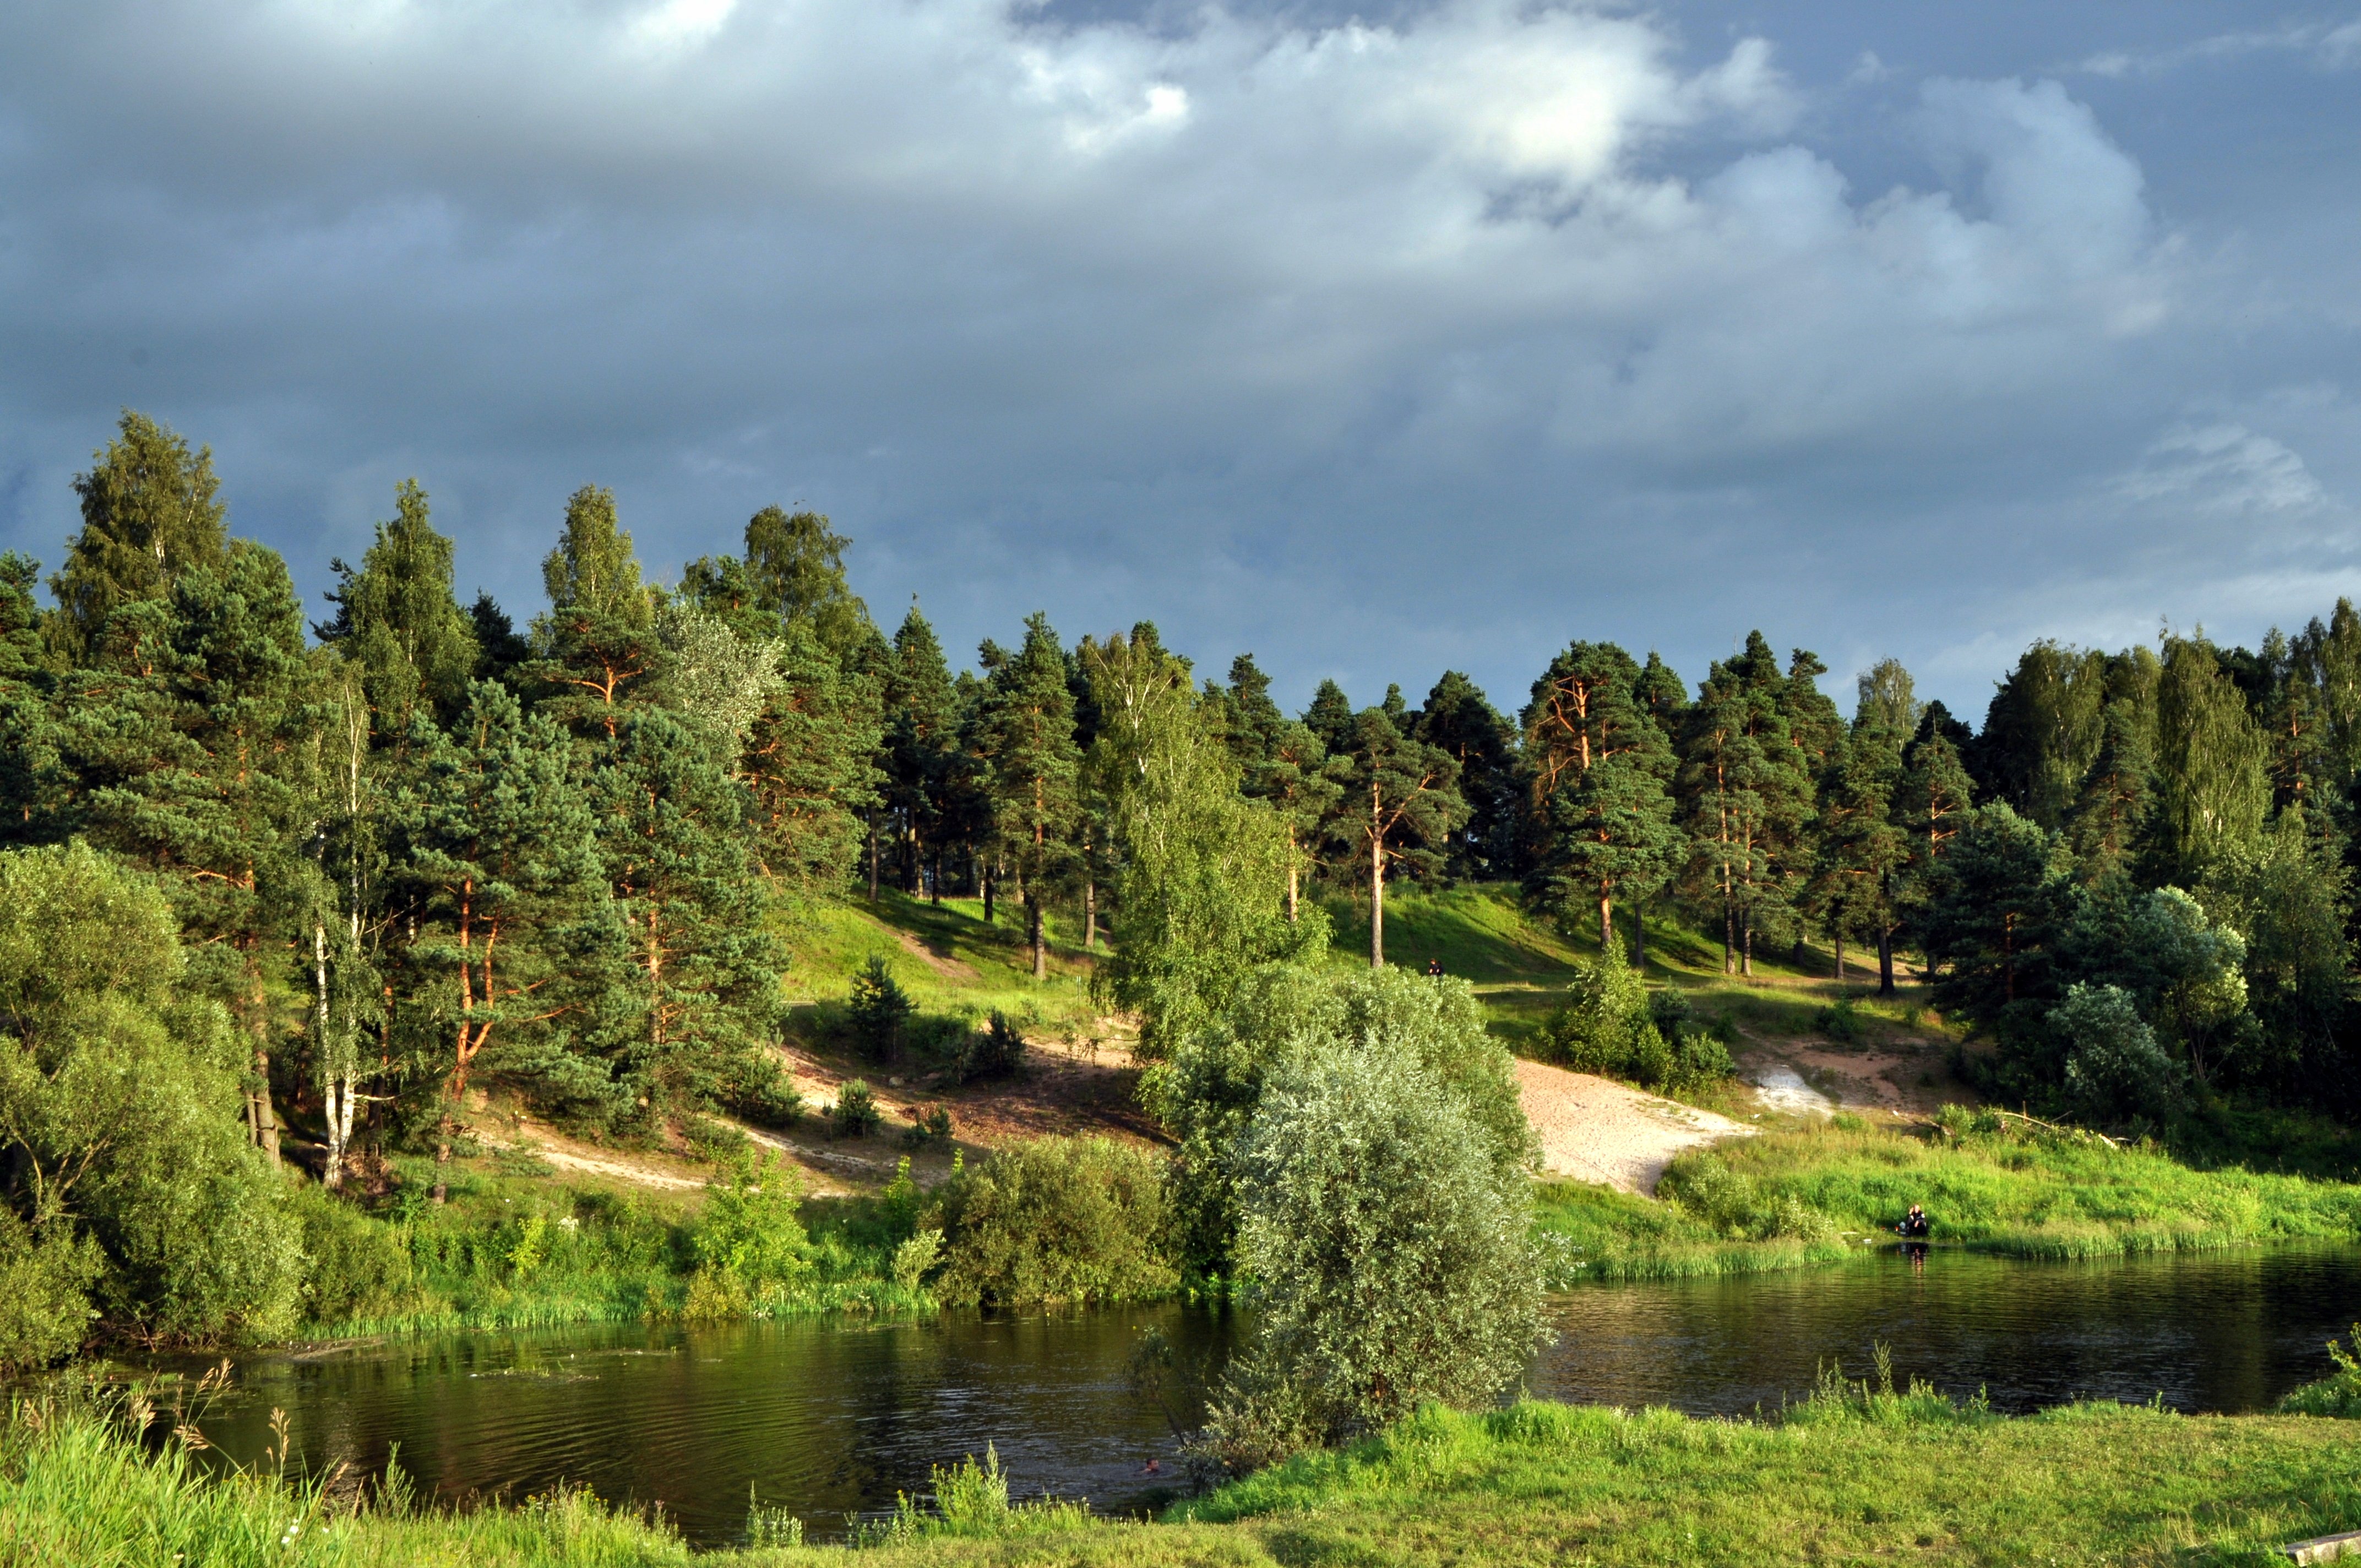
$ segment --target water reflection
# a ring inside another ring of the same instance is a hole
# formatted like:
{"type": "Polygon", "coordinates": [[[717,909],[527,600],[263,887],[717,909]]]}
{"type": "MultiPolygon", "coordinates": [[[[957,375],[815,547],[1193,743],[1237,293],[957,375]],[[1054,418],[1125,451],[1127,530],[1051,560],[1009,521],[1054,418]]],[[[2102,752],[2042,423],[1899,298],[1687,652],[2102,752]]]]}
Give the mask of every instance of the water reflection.
{"type": "MultiPolygon", "coordinates": [[[[736,1538],[752,1493],[804,1517],[818,1537],[840,1532],[847,1514],[890,1511],[897,1491],[923,1490],[930,1466],[994,1446],[1020,1489],[1049,1487],[1115,1512],[1156,1505],[1170,1483],[1175,1447],[1160,1416],[1126,1392],[1123,1367],[1142,1328],[1160,1327],[1187,1355],[1218,1360],[1236,1327],[1226,1315],[1165,1308],[1052,1316],[950,1316],[926,1323],[813,1322],[599,1328],[412,1342],[250,1360],[204,1430],[236,1462],[259,1459],[272,1407],[287,1409],[303,1462],[374,1473],[397,1443],[406,1470],[445,1500],[527,1496],[565,1480],[621,1503],[661,1504],[696,1542],[719,1545],[736,1538]]],[[[2323,1342],[2361,1316],[2361,1252],[2255,1252],[2083,1265],[2026,1265],[1937,1250],[1919,1272],[1894,1254],[1844,1268],[1585,1290],[1555,1303],[1560,1339],[1536,1361],[1530,1387],[1552,1398],[1728,1414],[1769,1409],[1807,1391],[1823,1359],[1866,1373],[1875,1343],[1892,1345],[1895,1368],[1964,1397],[1984,1387],[1996,1408],[2020,1411],[2086,1395],[2224,1412],[2259,1409],[2328,1367],[2323,1342]]]]}

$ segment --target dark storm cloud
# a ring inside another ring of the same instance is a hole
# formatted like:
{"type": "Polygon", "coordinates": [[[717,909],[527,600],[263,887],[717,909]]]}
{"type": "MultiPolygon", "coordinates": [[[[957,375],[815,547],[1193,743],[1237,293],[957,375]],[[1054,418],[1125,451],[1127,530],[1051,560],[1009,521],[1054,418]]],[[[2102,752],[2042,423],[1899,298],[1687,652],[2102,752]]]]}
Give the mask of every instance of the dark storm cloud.
{"type": "Polygon", "coordinates": [[[612,484],[653,568],[724,546],[756,506],[807,499],[856,537],[855,578],[888,627],[915,590],[955,648],[1045,607],[1069,636],[1149,617],[1212,669],[1250,646],[1297,692],[1333,672],[1361,699],[1465,667],[1510,707],[1552,649],[1576,634],[1660,646],[1692,677],[1753,624],[1846,670],[1891,652],[1964,707],[2032,635],[2125,642],[2169,620],[2235,637],[2312,614],[2356,586],[2352,151],[2361,53],[2349,11],[2242,27],[2235,7],[2143,10],[2124,34],[2101,12],[1988,11],[1975,30],[1886,8],[1686,6],[1660,14],[1470,3],[1263,10],[962,0],[64,5],[33,2],[0,17],[0,499],[6,543],[54,560],[72,518],[65,481],[126,402],[214,445],[240,527],[279,544],[313,587],[414,472],[463,543],[461,571],[529,613],[563,495],[583,481],[612,484]]]}

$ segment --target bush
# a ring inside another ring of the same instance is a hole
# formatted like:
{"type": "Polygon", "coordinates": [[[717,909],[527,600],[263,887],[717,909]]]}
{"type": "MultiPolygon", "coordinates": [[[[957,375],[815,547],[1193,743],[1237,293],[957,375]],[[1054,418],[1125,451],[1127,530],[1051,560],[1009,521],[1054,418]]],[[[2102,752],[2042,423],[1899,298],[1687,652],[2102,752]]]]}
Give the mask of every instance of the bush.
{"type": "Polygon", "coordinates": [[[1305,1050],[1391,1047],[1408,1050],[1459,1096],[1487,1157],[1510,1176],[1523,1172],[1536,1157],[1531,1127],[1523,1115],[1512,1057],[1487,1027],[1482,1009],[1469,982],[1454,977],[1436,981],[1402,969],[1325,970],[1275,964],[1250,976],[1223,1020],[1170,1043],[1169,1058],[1152,1066],[1140,1085],[1143,1102],[1180,1140],[1175,1198],[1190,1266],[1207,1274],[1227,1274],[1236,1220],[1232,1154],[1270,1070],[1305,1050]]]}
{"type": "Polygon", "coordinates": [[[20,1373],[43,1367],[72,1354],[90,1334],[95,1314],[87,1293],[104,1267],[104,1259],[90,1238],[76,1238],[66,1225],[55,1223],[34,1230],[5,1207],[0,1207],[0,1372],[20,1373]]]}
{"type": "Polygon", "coordinates": [[[1631,1077],[1637,1037],[1642,1030],[1662,1035],[1650,1021],[1650,1001],[1642,980],[1627,963],[1618,945],[1609,945],[1595,962],[1582,966],[1568,988],[1568,1001],[1551,1020],[1546,1032],[1561,1060],[1575,1070],[1615,1077],[1631,1077]]]}
{"type": "Polygon", "coordinates": [[[2350,1349],[2332,1339],[2328,1343],[2328,1352],[2337,1370],[2327,1377],[2298,1388],[2283,1398],[2277,1408],[2282,1412],[2353,1420],[2361,1418],[2361,1323],[2355,1324],[2350,1349]]]}
{"type": "Polygon", "coordinates": [[[1821,1010],[1815,1020],[1817,1030],[1833,1044],[1848,1047],[1861,1045],[1867,1038],[1867,1026],[1850,992],[1840,995],[1830,1007],[1821,1010]]]}
{"type": "Polygon", "coordinates": [[[972,1051],[961,1080],[1007,1076],[1017,1071],[1027,1042],[1001,1012],[995,1011],[990,1015],[986,1028],[973,1037],[972,1051]]]}
{"type": "Polygon", "coordinates": [[[1333,1442],[1387,1424],[1431,1400],[1465,1408],[1487,1402],[1518,1374],[1545,1333],[1541,1325],[1541,1260],[1529,1236],[1531,1191],[1524,1176],[1494,1161],[1461,1093],[1400,1044],[1378,1041],[1306,1053],[1272,1076],[1240,1152],[1239,1272],[1252,1279],[1258,1315],[1256,1342],[1216,1396],[1208,1426],[1213,1455],[1235,1470],[1260,1463],[1289,1442],[1333,1442]]]}
{"type": "Polygon", "coordinates": [[[296,1192],[292,1207],[302,1227],[302,1247],[306,1259],[304,1311],[311,1323],[325,1325],[393,1314],[411,1299],[415,1289],[415,1272],[411,1252],[398,1227],[372,1220],[320,1188],[306,1186],[296,1192]]]}
{"type": "Polygon", "coordinates": [[[800,1217],[801,1176],[783,1162],[763,1162],[750,1157],[740,1160],[726,1181],[711,1185],[690,1237],[697,1271],[691,1283],[687,1312],[692,1317],[719,1317],[789,1303],[816,1278],[810,1239],[800,1217]]]}
{"type": "Polygon", "coordinates": [[[1176,1288],[1180,1275],[1171,1259],[1171,1223],[1161,1157],[1100,1138],[1045,1138],[1003,1146],[973,1170],[960,1169],[936,1191],[933,1222],[944,1234],[944,1262],[934,1291],[945,1303],[1009,1305],[1051,1302],[1110,1302],[1159,1298],[1176,1288]]]}
{"type": "Polygon", "coordinates": [[[300,1319],[302,1253],[287,1185],[244,1137],[236,1120],[248,1057],[222,1008],[187,986],[171,910],[153,883],[80,843],[0,854],[0,1111],[12,1147],[0,1197],[34,1239],[12,1249],[12,1269],[31,1269],[41,1313],[64,1309],[72,1257],[103,1256],[105,1265],[87,1282],[101,1330],[145,1342],[277,1337],[300,1319]],[[71,1216],[44,1196],[73,1187],[71,1216]]]}
{"type": "Polygon", "coordinates": [[[752,1142],[741,1129],[706,1116],[691,1114],[683,1118],[679,1124],[683,1138],[697,1159],[718,1163],[731,1161],[743,1156],[752,1146],[752,1142]]]}
{"type": "Polygon", "coordinates": [[[2066,1001],[2048,1014],[2048,1025],[2065,1047],[2064,1091],[2074,1113],[2092,1119],[2113,1122],[2134,1116],[2166,1117],[2181,1104],[2181,1069],[2166,1055],[2148,1025],[2141,1020],[2130,994],[2119,987],[2076,984],[2070,990],[2066,1001]]]}
{"type": "Polygon", "coordinates": [[[723,1084],[719,1098],[722,1106],[735,1114],[760,1126],[779,1130],[790,1128],[799,1120],[803,1111],[803,1097],[776,1057],[766,1051],[745,1053],[723,1084]]]}
{"type": "Polygon", "coordinates": [[[882,1113],[875,1102],[873,1091],[864,1080],[853,1079],[840,1086],[838,1099],[829,1112],[832,1131],[840,1136],[865,1136],[882,1124],[882,1113]]]}
{"type": "Polygon", "coordinates": [[[845,1010],[845,1025],[856,1050],[872,1062],[885,1063],[898,1058],[906,1025],[915,1011],[914,1003],[894,977],[884,956],[873,955],[853,980],[851,994],[845,1010]]]}
{"type": "Polygon", "coordinates": [[[907,1111],[913,1124],[904,1134],[905,1142],[913,1147],[923,1147],[931,1143],[950,1142],[953,1135],[952,1120],[947,1108],[939,1104],[923,1109],[913,1104],[907,1111]]]}

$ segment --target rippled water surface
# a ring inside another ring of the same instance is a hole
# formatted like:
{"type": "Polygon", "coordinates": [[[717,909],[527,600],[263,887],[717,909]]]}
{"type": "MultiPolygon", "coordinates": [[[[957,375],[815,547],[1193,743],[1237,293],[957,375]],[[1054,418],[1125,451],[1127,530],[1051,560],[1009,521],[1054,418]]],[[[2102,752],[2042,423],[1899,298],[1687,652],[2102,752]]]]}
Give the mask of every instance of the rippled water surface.
{"type": "MultiPolygon", "coordinates": [[[[609,1500],[662,1505],[695,1541],[723,1545],[742,1527],[750,1494],[791,1509],[822,1536],[926,1486],[929,1467],[994,1445],[1020,1492],[1049,1488],[1112,1511],[1154,1506],[1171,1479],[1174,1443],[1163,1417],[1126,1392],[1123,1366],[1142,1328],[1159,1326],[1190,1356],[1218,1361],[1235,1332],[1228,1316],[1165,1308],[1055,1316],[950,1316],[922,1323],[817,1322],[613,1327],[403,1342],[250,1359],[203,1428],[232,1459],[259,1459],[273,1407],[288,1411],[295,1448],[306,1464],[377,1471],[394,1447],[419,1485],[455,1501],[586,1483],[609,1500]]],[[[2255,1252],[2083,1265],[2026,1265],[1937,1251],[1919,1271],[1896,1255],[1825,1270],[1584,1290],[1554,1303],[1560,1336],[1532,1370],[1534,1393],[1574,1401],[1670,1405],[1697,1413],[1743,1413],[1807,1391],[1824,1359],[1866,1373],[1874,1343],[1890,1344],[1897,1376],[1920,1376],[1962,1397],[1984,1387],[1995,1406],[2016,1411],[2088,1396],[2220,1411],[2255,1410],[2329,1368],[2323,1342],[2361,1317],[2361,1251],[2255,1252]]]]}

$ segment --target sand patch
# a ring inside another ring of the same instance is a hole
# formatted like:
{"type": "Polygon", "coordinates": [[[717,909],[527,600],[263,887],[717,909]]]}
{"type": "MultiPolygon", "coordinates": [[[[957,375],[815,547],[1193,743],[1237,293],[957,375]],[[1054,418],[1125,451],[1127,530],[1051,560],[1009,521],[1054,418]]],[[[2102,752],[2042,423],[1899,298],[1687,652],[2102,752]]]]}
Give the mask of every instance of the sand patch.
{"type": "Polygon", "coordinates": [[[1752,1134],[1756,1129],[1708,1112],[1678,1104],[1605,1079],[1521,1059],[1515,1063],[1523,1109],[1541,1142],[1544,1172],[1650,1195],[1670,1160],[1683,1151],[1728,1137],[1752,1134]]]}

